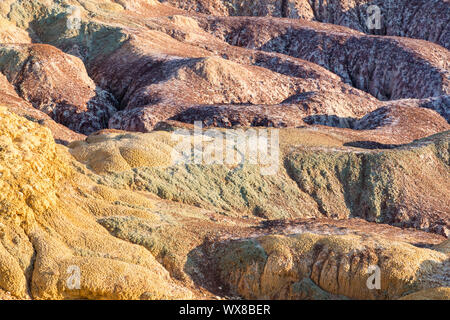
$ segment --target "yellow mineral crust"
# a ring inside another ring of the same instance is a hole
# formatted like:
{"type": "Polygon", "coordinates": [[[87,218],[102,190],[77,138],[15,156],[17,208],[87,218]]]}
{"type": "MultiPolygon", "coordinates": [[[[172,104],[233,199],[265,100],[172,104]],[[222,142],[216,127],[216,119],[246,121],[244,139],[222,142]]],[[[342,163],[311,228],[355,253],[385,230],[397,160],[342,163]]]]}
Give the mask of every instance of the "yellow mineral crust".
{"type": "Polygon", "coordinates": [[[56,187],[61,179],[70,177],[71,171],[61,160],[57,155],[55,143],[49,130],[43,127],[7,112],[5,108],[0,108],[0,115],[1,119],[0,126],[0,191],[0,212],[3,219],[13,222],[18,225],[26,226],[31,223],[36,215],[41,214],[50,208],[55,207],[57,200],[56,187]]]}
{"type": "Polygon", "coordinates": [[[116,213],[145,216],[150,222],[153,215],[148,211],[153,202],[139,194],[132,194],[97,185],[84,178],[71,167],[70,155],[61,147],[57,147],[48,129],[10,113],[3,108],[0,111],[0,214],[0,288],[14,297],[41,299],[140,299],[187,298],[191,297],[190,291],[174,283],[167,270],[145,248],[115,238],[98,223],[91,210],[96,205],[97,215],[107,214],[112,207],[116,213]],[[70,286],[71,276],[80,274],[80,286],[70,286]]]}

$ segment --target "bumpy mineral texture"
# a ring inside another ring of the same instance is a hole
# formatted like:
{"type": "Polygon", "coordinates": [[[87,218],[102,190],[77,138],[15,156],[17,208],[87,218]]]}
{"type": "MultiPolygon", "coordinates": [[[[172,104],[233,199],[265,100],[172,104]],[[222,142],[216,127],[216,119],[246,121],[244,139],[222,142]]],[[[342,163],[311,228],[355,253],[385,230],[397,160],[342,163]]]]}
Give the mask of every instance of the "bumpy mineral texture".
{"type": "Polygon", "coordinates": [[[0,0],[0,299],[439,299],[448,300],[450,287],[450,158],[449,0],[328,0],[245,1],[241,0],[0,0]],[[375,266],[381,270],[381,289],[370,289],[367,284],[375,266]],[[68,280],[73,273],[81,275],[74,283],[68,280]]]}
{"type": "Polygon", "coordinates": [[[0,105],[8,108],[8,110],[40,124],[47,127],[51,130],[54,137],[59,143],[67,144],[73,141],[84,139],[84,135],[75,132],[51,119],[48,115],[41,111],[36,109],[27,101],[19,97],[13,86],[8,81],[6,77],[0,74],[0,105]]]}

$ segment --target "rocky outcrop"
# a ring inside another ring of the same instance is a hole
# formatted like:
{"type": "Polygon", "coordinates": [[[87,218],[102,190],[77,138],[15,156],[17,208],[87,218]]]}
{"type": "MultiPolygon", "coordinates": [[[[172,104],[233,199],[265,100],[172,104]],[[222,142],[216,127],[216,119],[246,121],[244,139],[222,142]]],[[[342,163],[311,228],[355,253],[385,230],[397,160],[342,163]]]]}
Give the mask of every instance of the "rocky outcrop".
{"type": "Polygon", "coordinates": [[[445,98],[448,91],[447,50],[416,40],[366,36],[347,28],[303,21],[284,21],[268,18],[210,18],[200,15],[187,16],[184,12],[156,2],[147,3],[123,1],[119,3],[106,1],[89,1],[83,6],[56,5],[52,12],[48,11],[42,1],[33,1],[33,15],[24,14],[31,9],[18,3],[4,11],[15,24],[28,27],[30,34],[40,41],[49,43],[81,58],[86,63],[89,73],[97,84],[113,94],[119,102],[121,111],[112,117],[114,101],[107,93],[97,88],[94,97],[92,89],[88,96],[92,100],[78,102],[72,109],[65,105],[60,109],[73,114],[71,123],[59,114],[53,118],[75,130],[88,133],[104,128],[108,119],[112,116],[109,126],[114,129],[149,131],[159,122],[170,119],[188,121],[197,120],[222,126],[241,125],[299,126],[304,118],[314,116],[345,118],[360,118],[383,105],[370,95],[382,100],[393,100],[401,98],[427,98],[421,106],[432,108],[446,116],[445,98]],[[263,106],[265,117],[254,117],[258,105],[263,106]],[[91,20],[88,12],[94,12],[99,19],[91,20]],[[287,104],[291,105],[281,115],[279,110],[287,104]],[[107,22],[113,17],[117,23],[113,25],[107,22]],[[84,110],[82,117],[76,110],[84,110]],[[189,115],[195,109],[196,117],[189,115]],[[144,21],[143,16],[152,17],[144,21]]]}
{"type": "MultiPolygon", "coordinates": [[[[298,61],[298,67],[308,70],[299,70],[298,77],[290,77],[284,74],[295,61],[285,65],[269,62],[269,58],[278,57],[262,57],[253,65],[241,64],[215,56],[202,58],[188,58],[180,59],[175,56],[161,56],[149,51],[145,57],[132,55],[128,53],[134,46],[134,42],[130,42],[109,59],[105,64],[94,69],[94,78],[101,83],[109,83],[109,88],[117,97],[121,97],[123,111],[114,115],[110,121],[110,128],[135,131],[150,131],[158,121],[171,119],[189,122],[196,120],[202,121],[207,125],[214,123],[227,127],[235,124],[248,125],[298,126],[302,123],[301,119],[311,113],[334,114],[344,117],[359,117],[378,106],[376,100],[343,84],[338,78],[327,78],[320,74],[325,70],[314,70],[305,62],[298,61]],[[139,64],[148,66],[139,70],[139,75],[134,79],[129,78],[127,69],[134,68],[139,64]],[[118,63],[125,56],[129,56],[126,64],[118,63]],[[189,116],[195,109],[195,117],[189,116]],[[122,87],[117,87],[114,83],[120,83],[122,87]],[[285,72],[276,68],[285,68],[285,72]],[[185,94],[192,91],[196,93],[185,94]]],[[[178,54],[186,54],[183,50],[183,44],[177,43],[178,54]]],[[[290,69],[290,76],[296,69],[290,69]]]]}
{"type": "Polygon", "coordinates": [[[396,135],[401,136],[407,141],[412,141],[424,137],[433,135],[435,133],[445,131],[449,129],[448,123],[437,112],[423,108],[417,106],[418,101],[404,101],[392,103],[378,109],[355,121],[351,122],[351,128],[357,130],[373,130],[372,135],[396,135]]]}
{"type": "MultiPolygon", "coordinates": [[[[272,157],[273,163],[278,163],[275,175],[261,176],[261,166],[250,164],[246,158],[239,169],[218,163],[205,164],[206,158],[197,163],[188,158],[186,163],[177,164],[173,151],[190,153],[192,141],[182,150],[177,150],[179,140],[186,134],[194,134],[195,130],[184,129],[171,135],[166,132],[156,132],[136,135],[105,132],[89,138],[86,142],[71,144],[71,151],[75,158],[96,172],[105,176],[105,181],[153,192],[164,198],[219,211],[244,212],[272,219],[325,216],[343,219],[351,217],[360,217],[370,221],[420,229],[449,236],[450,218],[445,193],[448,183],[448,133],[443,133],[405,145],[376,143],[367,137],[384,135],[375,132],[385,130],[392,134],[400,134],[390,122],[389,115],[378,123],[381,127],[376,126],[371,128],[369,119],[361,120],[360,125],[366,126],[359,137],[352,137],[351,142],[334,141],[334,147],[341,146],[339,150],[324,150],[317,142],[318,136],[305,129],[280,131],[280,144],[287,147],[280,159],[272,157]],[[303,136],[311,144],[307,147],[295,148],[295,136],[303,136]],[[364,151],[348,149],[351,147],[364,148],[364,151]],[[231,182],[223,185],[223,180],[231,182]],[[278,193],[277,200],[272,198],[278,193]]],[[[224,136],[207,138],[201,137],[204,151],[223,141],[224,136]]],[[[222,159],[232,151],[222,148],[222,159]]],[[[436,133],[448,125],[442,118],[442,128],[436,128],[436,133]]],[[[400,109],[393,109],[394,115],[400,109]]]]}
{"type": "MultiPolygon", "coordinates": [[[[32,278],[31,289],[33,298],[144,298],[173,297],[165,295],[172,290],[152,274],[132,265],[145,263],[148,253],[122,243],[118,245],[109,235],[96,227],[96,221],[114,236],[147,248],[164,266],[172,276],[189,286],[190,281],[209,284],[207,274],[203,269],[205,256],[197,256],[203,233],[197,227],[202,223],[204,232],[217,232],[232,237],[247,236],[256,230],[240,230],[233,224],[229,225],[232,213],[226,215],[186,207],[168,208],[129,190],[125,192],[118,187],[120,175],[114,174],[111,179],[100,179],[116,188],[97,185],[76,175],[70,167],[60,162],[71,163],[61,151],[42,146],[53,146],[48,131],[44,134],[38,126],[7,113],[2,113],[3,123],[9,123],[10,129],[2,128],[5,137],[14,132],[13,141],[31,141],[34,134],[41,134],[44,140],[33,147],[16,145],[14,151],[5,143],[7,157],[3,157],[2,167],[25,169],[17,166],[18,161],[36,161],[47,169],[40,174],[16,172],[12,175],[6,175],[8,184],[23,190],[24,201],[32,206],[24,211],[18,205],[19,198],[8,196],[9,208],[18,208],[20,216],[10,210],[6,219],[2,216],[3,243],[8,253],[1,257],[7,281],[0,285],[16,297],[27,296],[27,279],[32,278]],[[74,291],[66,288],[66,268],[79,265],[83,274],[80,291],[74,291]],[[24,247],[19,255],[11,244],[12,234],[22,232],[26,234],[20,242],[24,247]],[[13,177],[25,177],[36,179],[30,182],[36,189],[28,189],[25,182],[13,177]],[[35,224],[34,220],[54,231],[48,234],[35,224]],[[85,191],[79,194],[69,186],[74,182],[85,191]],[[27,261],[34,261],[32,274],[27,273],[27,261]],[[53,239],[55,233],[64,234],[64,241],[53,239]],[[19,127],[27,131],[27,140],[21,137],[19,127]],[[45,160],[58,161],[57,170],[45,160]],[[139,256],[139,262],[128,256],[134,252],[139,256]],[[10,224],[11,219],[22,225],[22,229],[10,224]],[[50,173],[57,180],[53,183],[47,178],[50,173]],[[119,257],[118,267],[110,255],[119,257]],[[112,288],[122,287],[120,296],[112,288]],[[48,268],[59,271],[55,274],[46,272],[48,268]],[[152,214],[155,204],[158,208],[158,215],[152,214]],[[151,286],[145,282],[141,275],[152,282],[151,286]],[[126,274],[125,278],[117,278],[116,274],[126,274]],[[31,152],[32,158],[27,157],[23,152],[31,152]],[[167,216],[167,212],[177,212],[174,216],[167,216]],[[176,223],[175,216],[184,220],[176,223]],[[64,253],[61,248],[72,248],[64,253]],[[48,197],[56,190],[55,197],[48,197]],[[100,253],[97,244],[102,243],[100,253]],[[63,181],[67,175],[71,179],[63,181]],[[76,208],[71,209],[73,201],[76,208]],[[57,280],[55,286],[49,285],[57,280]],[[82,238],[82,243],[75,240],[82,238]]],[[[261,283],[252,284],[251,296],[243,284],[235,291],[233,286],[243,267],[236,266],[234,261],[251,265],[253,260],[247,258],[246,251],[234,252],[235,243],[216,244],[217,257],[229,260],[218,262],[216,267],[226,285],[214,283],[214,287],[223,286],[224,294],[237,293],[245,297],[307,298],[312,299],[349,298],[392,298],[430,286],[448,286],[440,277],[441,263],[446,258],[445,254],[415,247],[406,243],[435,244],[443,239],[429,234],[349,221],[346,228],[368,235],[368,230],[389,240],[370,235],[370,240],[363,240],[357,235],[342,236],[344,224],[333,227],[333,221],[305,223],[294,223],[278,227],[264,224],[257,233],[287,233],[310,232],[318,234],[315,247],[320,247],[322,243],[339,243],[330,249],[326,247],[312,268],[317,271],[306,278],[302,270],[309,268],[305,251],[293,250],[301,262],[293,265],[288,274],[269,261],[282,261],[278,252],[270,253],[261,283]],[[368,276],[365,270],[367,263],[376,263],[379,256],[390,284],[395,283],[387,293],[368,291],[364,285],[368,276]],[[330,268],[335,263],[355,260],[348,250],[361,250],[362,262],[355,262],[355,275],[340,270],[338,283],[327,270],[321,277],[322,259],[329,259],[330,268]],[[283,285],[297,279],[286,294],[283,285]],[[349,255],[343,260],[332,260],[340,253],[349,255]],[[371,245],[380,250],[372,254],[371,245]],[[348,288],[341,283],[350,283],[348,288]],[[358,247],[358,240],[364,245],[358,247]],[[338,235],[326,235],[331,232],[338,235]]],[[[170,137],[164,133],[154,133],[152,137],[111,132],[90,136],[86,143],[94,145],[110,144],[114,141],[121,153],[116,155],[127,167],[111,166],[119,160],[109,160],[102,148],[82,153],[84,143],[76,143],[73,148],[81,148],[75,154],[85,154],[92,169],[98,171],[105,167],[111,173],[144,166],[160,167],[171,160],[163,154],[170,137]],[[144,149],[144,141],[154,142],[144,149]]],[[[307,243],[308,237],[291,235],[287,239],[295,238],[299,245],[307,243]]],[[[136,187],[146,185],[141,177],[136,187]]],[[[244,226],[253,220],[244,220],[238,224],[244,226]]],[[[165,197],[169,194],[161,188],[160,196],[165,197]]],[[[254,214],[264,214],[261,206],[254,214]]],[[[151,272],[159,269],[151,262],[151,272]]],[[[260,272],[251,267],[249,272],[260,272]]],[[[203,172],[202,176],[207,180],[208,176],[203,172]]],[[[275,240],[284,237],[272,236],[275,240]]]]}
{"type": "Polygon", "coordinates": [[[301,109],[294,105],[236,105],[213,105],[197,106],[175,107],[168,105],[158,105],[149,107],[139,108],[118,112],[109,120],[109,127],[112,128],[137,132],[149,132],[158,127],[158,124],[167,120],[172,120],[192,124],[196,122],[201,122],[204,127],[211,127],[232,128],[236,126],[249,127],[253,126],[258,127],[296,127],[305,125],[304,121],[302,120],[306,113],[301,109]]]}
{"type": "MultiPolygon", "coordinates": [[[[122,299],[195,298],[237,294],[246,297],[309,299],[352,298],[395,298],[422,290],[447,286],[445,244],[434,246],[444,241],[442,236],[369,223],[361,220],[336,221],[323,219],[264,222],[263,218],[242,216],[242,212],[210,210],[162,200],[144,191],[125,190],[120,172],[145,166],[156,168],[167,165],[169,146],[173,142],[168,132],[137,134],[110,131],[92,135],[85,141],[71,144],[72,153],[88,164],[88,168],[73,160],[63,147],[55,144],[49,131],[39,125],[1,109],[0,128],[2,134],[0,160],[1,179],[0,212],[0,287],[4,298],[65,299],[122,299]],[[370,291],[364,287],[367,279],[366,267],[370,263],[379,264],[382,271],[382,286],[389,282],[389,290],[370,291]],[[103,174],[97,176],[89,168],[103,174]],[[80,282],[74,278],[78,273],[80,282]]],[[[256,174],[253,183],[246,175],[243,180],[261,193],[270,192],[279,178],[270,178],[266,184],[256,174]]],[[[170,195],[156,180],[158,170],[143,170],[158,186],[162,198],[170,195]]],[[[264,217],[276,203],[269,201],[256,209],[254,214],[264,217]]],[[[296,139],[312,142],[324,133],[312,133],[307,137],[299,133],[296,139]]],[[[238,184],[237,178],[246,171],[238,171],[229,177],[229,184],[238,184]]],[[[145,179],[142,175],[132,188],[145,190],[145,179]]],[[[236,203],[236,193],[228,193],[224,199],[236,203]]],[[[209,180],[216,168],[212,168],[210,177],[204,171],[197,176],[209,180]]],[[[292,146],[294,136],[290,130],[285,137],[292,146]]],[[[265,199],[247,192],[246,199],[265,199]]],[[[322,136],[321,145],[336,143],[340,140],[325,142],[322,136]]],[[[202,190],[190,184],[198,195],[202,195],[202,190]]],[[[284,195],[289,180],[282,183],[284,195]]],[[[206,200],[197,197],[197,207],[206,200]]],[[[237,189],[244,193],[243,186],[236,185],[237,189]]],[[[300,201],[296,207],[307,208],[300,201]]],[[[280,199],[279,205],[287,200],[280,199]]]]}
{"type": "Polygon", "coordinates": [[[404,0],[398,1],[380,0],[374,1],[362,0],[358,1],[350,0],[333,0],[325,4],[320,1],[309,1],[315,17],[317,21],[342,25],[367,33],[391,36],[397,36],[422,39],[438,44],[448,49],[450,48],[450,30],[448,24],[448,17],[450,13],[450,3],[446,0],[435,0],[431,1],[423,0],[410,1],[404,0]],[[373,20],[378,11],[374,11],[379,9],[379,25],[373,20]],[[372,9],[369,6],[377,6],[372,9]]]}
{"type": "Polygon", "coordinates": [[[56,121],[77,132],[88,134],[107,127],[108,119],[115,111],[116,102],[113,96],[99,88],[95,84],[88,76],[83,64],[80,59],[64,53],[53,47],[46,45],[1,45],[0,50],[0,71],[6,76],[20,96],[32,104],[34,108],[43,112],[50,116],[56,121]]]}
{"type": "Polygon", "coordinates": [[[292,153],[285,162],[291,177],[298,183],[300,188],[315,198],[319,206],[319,210],[325,214],[330,215],[335,214],[340,217],[351,216],[359,216],[371,221],[376,221],[406,227],[414,227],[436,232],[448,236],[449,232],[449,216],[446,208],[448,204],[442,201],[446,198],[443,194],[439,195],[440,189],[431,189],[438,179],[448,180],[448,160],[446,155],[448,151],[448,137],[444,134],[428,140],[414,142],[410,145],[395,147],[391,150],[373,153],[359,153],[338,152],[334,153],[313,151],[314,152],[302,151],[292,153]],[[435,163],[431,169],[433,174],[426,169],[426,162],[431,161],[435,163]],[[419,189],[405,187],[409,185],[418,185],[418,180],[424,187],[419,189]],[[321,161],[331,161],[322,166],[321,161]]]}
{"type": "Polygon", "coordinates": [[[303,18],[309,17],[313,17],[313,13],[311,9],[310,5],[307,1],[291,0],[286,1],[266,0],[247,1],[239,0],[198,0],[194,1],[178,0],[167,0],[167,3],[182,9],[192,12],[202,13],[219,16],[264,16],[283,17],[296,18],[300,16],[303,18]]]}
{"type": "Polygon", "coordinates": [[[302,119],[307,123],[342,128],[349,128],[360,131],[365,131],[378,139],[384,136],[388,141],[394,135],[403,137],[408,142],[439,132],[448,130],[449,126],[445,119],[435,111],[420,107],[431,102],[427,101],[410,99],[412,100],[406,100],[396,101],[392,103],[388,103],[382,107],[375,110],[367,114],[361,118],[346,118],[325,114],[307,116],[302,119]]]}
{"type": "Polygon", "coordinates": [[[448,17],[450,13],[450,3],[446,0],[418,0],[414,1],[406,0],[395,1],[385,0],[331,0],[327,1],[317,0],[288,0],[284,1],[262,0],[249,1],[235,0],[198,0],[194,1],[180,0],[168,0],[168,3],[192,12],[197,12],[220,16],[268,16],[310,20],[345,26],[365,33],[392,36],[397,36],[421,39],[436,43],[448,49],[450,48],[450,30],[448,26],[448,17]],[[379,21],[375,20],[378,15],[379,21]]]}
{"type": "Polygon", "coordinates": [[[18,28],[15,24],[8,20],[0,16],[0,43],[31,43],[31,39],[29,35],[24,29],[18,28]]]}
{"type": "MultiPolygon", "coordinates": [[[[260,166],[252,164],[238,155],[228,165],[214,164],[214,159],[202,158],[199,165],[188,157],[185,163],[177,154],[190,153],[185,145],[185,131],[175,131],[174,134],[162,131],[143,134],[129,134],[106,132],[89,137],[86,142],[70,144],[70,151],[76,159],[102,176],[105,184],[127,186],[137,190],[146,190],[154,193],[165,199],[184,203],[234,216],[253,215],[276,219],[289,217],[314,216],[318,214],[313,201],[299,191],[295,183],[282,170],[275,175],[262,177],[260,166]],[[298,207],[309,208],[305,213],[298,211],[298,207]],[[266,194],[267,198],[260,195],[266,194]]],[[[215,147],[216,140],[201,137],[204,151],[215,147]]],[[[223,154],[216,157],[226,157],[226,154],[235,154],[234,145],[224,147],[223,154]]],[[[276,157],[273,162],[279,162],[276,157]]],[[[240,139],[235,132],[236,139],[240,139]]],[[[267,167],[272,165],[268,162],[267,167]]]]}
{"type": "Polygon", "coordinates": [[[401,298],[401,300],[449,300],[450,298],[450,288],[446,287],[441,287],[437,288],[434,288],[420,291],[406,296],[401,298]]]}
{"type": "Polygon", "coordinates": [[[10,111],[26,118],[31,121],[36,122],[50,129],[55,139],[58,143],[67,144],[73,141],[85,139],[84,135],[75,132],[56,122],[43,112],[36,109],[27,101],[18,96],[13,86],[8,81],[6,77],[0,74],[0,105],[7,108],[10,111]]]}
{"type": "Polygon", "coordinates": [[[142,196],[131,197],[117,193],[104,194],[88,191],[93,185],[85,189],[67,154],[55,144],[49,130],[8,112],[3,107],[0,111],[0,171],[1,175],[0,186],[2,192],[0,196],[0,288],[19,298],[31,297],[37,299],[92,298],[126,299],[191,297],[189,290],[181,288],[174,283],[167,272],[148,251],[140,247],[119,241],[113,237],[97,223],[93,211],[94,206],[98,215],[103,210],[118,210],[125,209],[126,205],[112,206],[109,201],[132,201],[136,204],[141,204],[144,212],[146,207],[151,206],[151,201],[142,196]],[[76,279],[72,288],[70,282],[72,271],[81,277],[79,288],[76,279]],[[76,185],[77,180],[88,194],[84,194],[76,185]],[[89,194],[99,201],[88,201],[89,194]]]}

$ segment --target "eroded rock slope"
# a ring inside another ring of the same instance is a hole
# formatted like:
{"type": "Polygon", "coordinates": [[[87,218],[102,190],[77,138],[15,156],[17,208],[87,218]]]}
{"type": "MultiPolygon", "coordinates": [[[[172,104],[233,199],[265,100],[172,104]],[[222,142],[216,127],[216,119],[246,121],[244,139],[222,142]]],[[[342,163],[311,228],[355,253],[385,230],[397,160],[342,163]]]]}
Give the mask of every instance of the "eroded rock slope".
{"type": "Polygon", "coordinates": [[[0,299],[411,299],[449,299],[450,166],[449,153],[449,64],[448,1],[401,1],[333,0],[329,1],[141,0],[6,0],[0,2],[0,299]],[[260,131],[275,142],[271,153],[258,144],[258,158],[241,150],[251,142],[238,139],[260,131]],[[369,30],[365,22],[368,4],[381,7],[381,30],[369,30]],[[370,289],[366,284],[374,264],[381,269],[381,289],[370,289]],[[223,164],[214,150],[220,144],[223,152],[237,156],[223,164]],[[226,145],[224,137],[232,138],[238,145],[226,145]],[[200,161],[190,158],[203,151],[200,161]]]}

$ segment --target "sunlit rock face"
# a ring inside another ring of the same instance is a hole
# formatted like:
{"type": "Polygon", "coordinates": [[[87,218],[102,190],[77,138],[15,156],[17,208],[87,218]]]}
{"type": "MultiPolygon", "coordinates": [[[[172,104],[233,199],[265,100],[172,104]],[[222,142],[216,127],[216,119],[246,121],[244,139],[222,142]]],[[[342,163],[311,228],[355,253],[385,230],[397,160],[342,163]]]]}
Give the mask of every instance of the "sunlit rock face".
{"type": "Polygon", "coordinates": [[[168,3],[191,12],[198,12],[218,16],[267,16],[309,20],[345,26],[369,34],[407,37],[425,40],[436,43],[448,49],[450,45],[450,29],[446,20],[450,13],[450,8],[447,0],[420,0],[416,1],[400,0],[393,1],[389,0],[330,0],[326,1],[318,0],[287,0],[283,1],[263,0],[248,1],[242,0],[167,0],[168,3]]]}
{"type": "Polygon", "coordinates": [[[319,1],[157,0],[0,0],[0,299],[447,299],[450,286],[449,243],[450,225],[449,98],[449,0],[422,1],[342,0],[319,1]]]}

